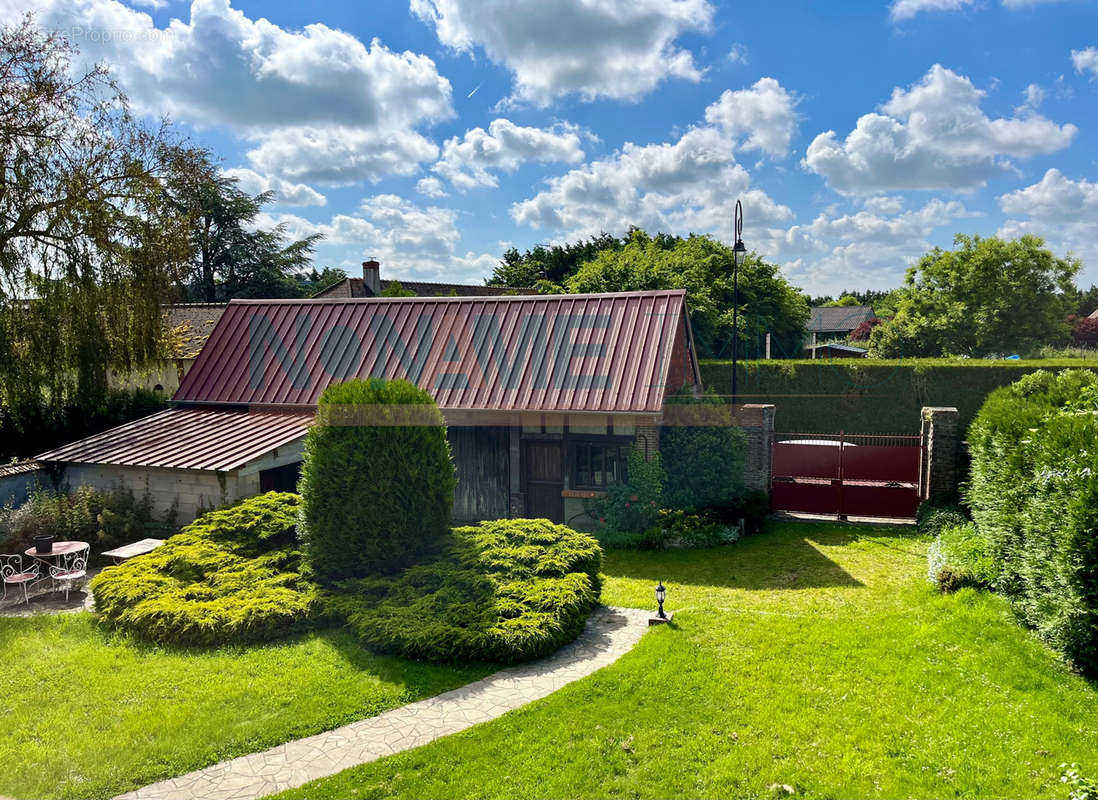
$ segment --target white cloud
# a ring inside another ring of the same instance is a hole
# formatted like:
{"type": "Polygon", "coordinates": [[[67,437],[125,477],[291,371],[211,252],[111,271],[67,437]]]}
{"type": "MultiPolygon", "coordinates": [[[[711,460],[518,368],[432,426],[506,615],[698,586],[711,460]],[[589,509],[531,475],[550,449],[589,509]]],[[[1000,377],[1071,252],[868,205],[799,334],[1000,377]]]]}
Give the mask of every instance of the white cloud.
{"type": "Polygon", "coordinates": [[[1046,97],[1046,93],[1044,89],[1037,84],[1031,82],[1023,92],[1024,99],[1022,104],[1016,107],[1015,112],[1017,116],[1024,116],[1035,114],[1046,97]]]}
{"type": "MultiPolygon", "coordinates": [[[[891,19],[896,22],[909,19],[924,11],[957,11],[970,7],[978,7],[976,0],[894,0],[891,6],[891,19]]],[[[1010,10],[1015,10],[1058,2],[1062,0],[1002,0],[1002,6],[1010,10]]]]}
{"type": "Polygon", "coordinates": [[[448,194],[443,188],[442,182],[437,177],[429,176],[420,179],[415,186],[418,193],[431,198],[439,198],[448,196],[448,194]]]}
{"type": "Polygon", "coordinates": [[[750,179],[746,170],[735,161],[731,140],[714,127],[704,126],[690,129],[675,142],[644,145],[629,143],[611,156],[588,163],[548,181],[548,187],[531,198],[512,205],[511,215],[519,223],[558,231],[568,240],[605,231],[623,233],[630,225],[676,233],[705,232],[730,237],[734,199],[743,198],[746,216],[758,225],[790,219],[792,212],[757,189],[749,191],[750,179]]]}
{"type": "Polygon", "coordinates": [[[909,19],[924,11],[955,11],[972,5],[975,0],[894,0],[890,11],[893,22],[909,19]]]}
{"type": "Polygon", "coordinates": [[[557,125],[547,129],[519,126],[503,118],[491,121],[487,131],[479,127],[467,131],[463,137],[453,137],[444,144],[441,159],[432,169],[449,180],[459,190],[498,186],[498,180],[489,170],[515,171],[521,163],[528,161],[577,163],[583,160],[584,154],[577,129],[567,125],[557,125]]]}
{"type": "Polygon", "coordinates": [[[985,92],[975,88],[969,79],[935,64],[920,82],[909,89],[894,89],[891,99],[881,107],[881,112],[863,115],[847,138],[841,142],[832,130],[818,135],[809,146],[802,165],[826,178],[831,186],[842,192],[863,193],[905,189],[969,189],[981,186],[990,178],[1012,170],[1008,156],[1023,158],[1054,152],[1068,146],[1079,130],[1072,124],[1059,125],[1035,113],[1022,117],[990,119],[979,107],[985,92]]]}
{"type": "Polygon", "coordinates": [[[1040,182],[1003,195],[999,199],[1000,208],[1013,218],[1007,220],[999,231],[1000,235],[1012,237],[1031,232],[1045,238],[1053,249],[1061,253],[1070,251],[1084,260],[1084,282],[1098,282],[1098,183],[1084,179],[1072,180],[1063,175],[1059,169],[1048,169],[1040,182]]]}
{"type": "Polygon", "coordinates": [[[931,247],[929,238],[934,231],[948,225],[958,218],[976,216],[957,201],[930,200],[921,208],[900,212],[902,201],[894,196],[867,201],[863,210],[848,215],[831,211],[820,214],[808,225],[796,225],[772,237],[770,256],[781,260],[787,273],[795,283],[811,287],[811,292],[831,292],[851,287],[890,288],[899,284],[907,266],[931,247]]]}
{"type": "Polygon", "coordinates": [[[1071,54],[1073,63],[1076,71],[1082,74],[1089,72],[1094,77],[1098,77],[1098,48],[1094,47],[1090,47],[1083,50],[1072,50],[1071,54]]]}
{"type": "Polygon", "coordinates": [[[301,179],[344,181],[375,178],[387,173],[412,174],[418,161],[433,160],[437,151],[417,129],[453,116],[450,82],[439,74],[433,61],[422,54],[393,52],[376,39],[367,44],[345,32],[317,23],[292,32],[263,19],[251,19],[224,0],[193,0],[188,21],[173,19],[166,28],[158,28],[150,16],[114,0],[0,0],[6,14],[33,7],[41,24],[66,31],[88,60],[107,62],[139,111],[155,115],[165,114],[199,127],[222,126],[256,143],[256,170],[301,179]],[[331,147],[333,152],[318,170],[316,147],[331,147]]]}
{"type": "Polygon", "coordinates": [[[419,163],[437,158],[438,148],[432,141],[415,131],[380,131],[371,127],[333,126],[308,126],[275,128],[259,137],[257,146],[246,153],[248,158],[258,170],[291,178],[338,185],[364,180],[376,181],[387,175],[413,175],[419,168],[419,163]]]}
{"type": "Polygon", "coordinates": [[[225,176],[235,179],[240,190],[252,196],[272,190],[275,194],[274,203],[287,206],[324,206],[327,201],[326,197],[305,184],[295,183],[276,177],[262,175],[248,168],[233,168],[222,171],[225,176]]]}
{"type": "Polygon", "coordinates": [[[457,227],[458,211],[433,205],[424,207],[392,194],[381,194],[363,199],[355,214],[336,214],[327,222],[314,222],[295,215],[266,215],[258,222],[263,225],[285,224],[291,237],[299,238],[315,233],[325,234],[318,248],[318,262],[336,262],[353,270],[364,257],[376,257],[382,264],[382,277],[455,282],[478,282],[491,273],[498,260],[494,255],[469,252],[459,253],[460,233],[457,227]]]}
{"type": "Polygon", "coordinates": [[[799,99],[786,90],[772,77],[763,77],[750,88],[737,91],[725,90],[717,101],[706,109],[705,118],[709,123],[717,125],[733,137],[746,136],[741,148],[762,150],[772,156],[785,156],[796,127],[795,107],[799,99]]]}
{"type": "Polygon", "coordinates": [[[733,63],[747,64],[749,59],[748,50],[746,46],[740,43],[734,43],[731,47],[726,58],[733,63]]]}
{"type": "Polygon", "coordinates": [[[461,53],[481,48],[489,59],[514,73],[513,99],[545,106],[559,96],[576,95],[587,101],[599,98],[635,100],[672,77],[698,82],[703,74],[690,52],[674,45],[683,32],[709,30],[715,9],[705,0],[529,0],[411,0],[412,13],[433,27],[441,43],[461,53]]]}

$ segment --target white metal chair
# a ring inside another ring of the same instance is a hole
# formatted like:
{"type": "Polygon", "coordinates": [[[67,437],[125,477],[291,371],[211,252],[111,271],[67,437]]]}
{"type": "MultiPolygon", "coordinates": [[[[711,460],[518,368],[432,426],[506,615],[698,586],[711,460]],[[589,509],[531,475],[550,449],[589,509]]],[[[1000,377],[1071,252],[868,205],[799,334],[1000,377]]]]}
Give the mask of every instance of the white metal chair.
{"type": "Polygon", "coordinates": [[[28,585],[40,577],[40,564],[33,560],[25,568],[23,557],[19,555],[0,555],[0,575],[3,585],[3,600],[7,599],[7,588],[9,584],[16,586],[22,586],[24,597],[24,602],[29,605],[28,585]]]}
{"type": "Polygon", "coordinates": [[[73,553],[62,556],[58,565],[50,567],[50,576],[58,584],[64,588],[66,603],[70,592],[76,583],[86,580],[86,571],[90,548],[85,548],[73,553]]]}

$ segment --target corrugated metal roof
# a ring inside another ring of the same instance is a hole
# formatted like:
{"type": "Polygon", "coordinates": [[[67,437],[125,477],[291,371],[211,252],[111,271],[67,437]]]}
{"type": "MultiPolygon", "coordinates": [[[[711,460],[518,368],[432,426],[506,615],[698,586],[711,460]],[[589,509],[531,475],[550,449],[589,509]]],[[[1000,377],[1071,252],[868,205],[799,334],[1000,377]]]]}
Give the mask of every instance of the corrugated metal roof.
{"type": "Polygon", "coordinates": [[[291,413],[202,408],[172,408],[39,455],[38,461],[105,464],[223,471],[237,468],[255,458],[304,435],[314,415],[310,412],[291,413]]]}
{"type": "Polygon", "coordinates": [[[606,294],[453,298],[399,298],[232,301],[173,399],[181,403],[313,406],[328,383],[356,377],[406,377],[433,394],[440,408],[501,411],[660,412],[677,337],[684,337],[679,352],[691,361],[686,374],[698,375],[685,317],[685,291],[671,290],[606,294]]]}
{"type": "Polygon", "coordinates": [[[844,332],[851,331],[863,322],[876,316],[871,306],[824,306],[811,308],[811,315],[807,327],[808,332],[844,332]]]}

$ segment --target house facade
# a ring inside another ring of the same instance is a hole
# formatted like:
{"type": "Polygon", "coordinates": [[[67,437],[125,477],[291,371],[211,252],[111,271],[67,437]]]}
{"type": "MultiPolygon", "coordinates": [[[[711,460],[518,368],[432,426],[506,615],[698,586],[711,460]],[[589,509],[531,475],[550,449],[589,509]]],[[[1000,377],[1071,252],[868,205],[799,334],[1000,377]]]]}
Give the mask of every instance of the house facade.
{"type": "Polygon", "coordinates": [[[291,490],[296,484],[304,437],[324,388],[332,382],[371,376],[409,379],[433,395],[446,420],[458,479],[454,512],[457,521],[528,515],[583,525],[585,501],[624,476],[629,451],[636,446],[648,456],[657,451],[666,395],[685,386],[700,391],[701,382],[683,290],[583,295],[234,301],[229,303],[166,411],[37,456],[39,461],[63,471],[69,483],[108,487],[124,483],[138,493],[149,492],[161,510],[174,504],[184,522],[206,508],[272,489],[291,490]]]}

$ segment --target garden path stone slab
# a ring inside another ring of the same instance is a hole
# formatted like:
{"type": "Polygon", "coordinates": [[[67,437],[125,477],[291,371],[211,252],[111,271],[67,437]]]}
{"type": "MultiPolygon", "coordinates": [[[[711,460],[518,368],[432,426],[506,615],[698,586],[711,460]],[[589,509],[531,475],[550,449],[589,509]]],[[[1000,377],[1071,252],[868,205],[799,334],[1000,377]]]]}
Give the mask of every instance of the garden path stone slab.
{"type": "Polygon", "coordinates": [[[545,659],[504,669],[474,683],[342,727],[225,762],[121,795],[114,800],[249,800],[293,788],[355,766],[422,745],[489,720],[545,696],[608,665],[630,650],[648,630],[649,610],[599,607],[591,614],[580,637],[545,659]]]}

